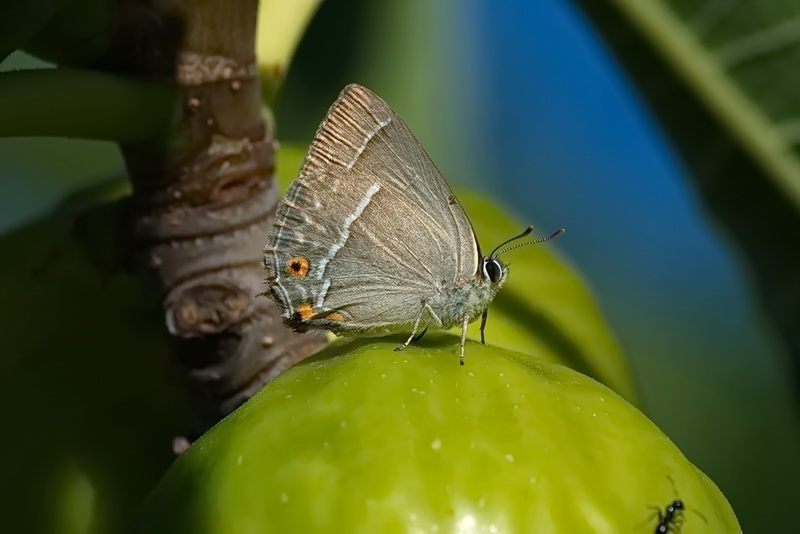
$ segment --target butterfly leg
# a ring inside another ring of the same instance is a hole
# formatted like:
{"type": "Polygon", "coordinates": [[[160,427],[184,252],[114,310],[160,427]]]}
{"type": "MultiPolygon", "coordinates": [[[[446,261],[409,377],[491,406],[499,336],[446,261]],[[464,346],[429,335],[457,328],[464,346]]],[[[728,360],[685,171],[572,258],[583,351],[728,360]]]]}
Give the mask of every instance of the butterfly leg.
{"type": "Polygon", "coordinates": [[[414,337],[411,341],[413,343],[415,343],[424,337],[428,330],[427,326],[421,333],[414,337]]]}
{"type": "MultiPolygon", "coordinates": [[[[418,328],[423,314],[425,310],[424,305],[420,310],[416,318],[415,323],[410,336],[405,342],[394,349],[395,351],[399,351],[403,350],[409,346],[416,338],[418,328]]],[[[419,337],[423,336],[425,332],[424,331],[419,337]]]]}
{"type": "Polygon", "coordinates": [[[481,344],[486,345],[485,341],[485,337],[484,333],[487,320],[488,316],[488,308],[483,312],[482,316],[480,329],[481,337],[481,344]]]}
{"type": "Polygon", "coordinates": [[[466,336],[467,332],[467,328],[469,324],[469,317],[464,317],[462,325],[461,341],[460,348],[460,358],[459,362],[461,366],[465,366],[464,356],[466,336]]]}

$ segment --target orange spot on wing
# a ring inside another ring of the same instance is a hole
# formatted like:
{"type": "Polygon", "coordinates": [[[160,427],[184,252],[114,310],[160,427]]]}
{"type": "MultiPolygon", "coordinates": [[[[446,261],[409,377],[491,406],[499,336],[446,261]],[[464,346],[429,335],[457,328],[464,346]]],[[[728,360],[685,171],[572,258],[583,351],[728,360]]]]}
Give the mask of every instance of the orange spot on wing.
{"type": "Polygon", "coordinates": [[[335,312],[328,315],[327,314],[327,319],[334,321],[346,321],[346,320],[345,316],[338,312],[335,312]]]}
{"type": "Polygon", "coordinates": [[[317,314],[311,304],[304,304],[296,307],[295,310],[295,314],[299,320],[307,320],[317,314]]]}
{"type": "Polygon", "coordinates": [[[307,258],[298,256],[289,259],[286,265],[286,273],[295,278],[304,278],[308,273],[310,266],[307,258]]]}

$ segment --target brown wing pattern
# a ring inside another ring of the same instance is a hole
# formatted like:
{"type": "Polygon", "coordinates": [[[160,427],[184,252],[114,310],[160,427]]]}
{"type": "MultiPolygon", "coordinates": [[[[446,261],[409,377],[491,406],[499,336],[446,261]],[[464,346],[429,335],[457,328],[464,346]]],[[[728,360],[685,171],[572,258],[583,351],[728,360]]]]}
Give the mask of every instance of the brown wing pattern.
{"type": "Polygon", "coordinates": [[[429,157],[402,120],[375,93],[357,85],[346,86],[320,126],[298,177],[292,184],[278,210],[275,225],[267,243],[264,260],[272,295],[285,310],[284,316],[295,326],[319,326],[340,331],[404,330],[414,320],[424,298],[436,290],[436,283],[451,283],[460,274],[472,276],[476,271],[480,253],[468,218],[429,157]],[[300,263],[300,271],[293,270],[293,261],[300,263]]]}

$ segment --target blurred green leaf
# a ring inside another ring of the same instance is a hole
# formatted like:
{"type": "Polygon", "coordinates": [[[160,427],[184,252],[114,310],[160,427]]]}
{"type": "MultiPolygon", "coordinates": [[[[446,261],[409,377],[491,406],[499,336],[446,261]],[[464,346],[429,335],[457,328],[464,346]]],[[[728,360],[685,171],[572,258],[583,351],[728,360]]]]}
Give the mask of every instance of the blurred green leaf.
{"type": "Polygon", "coordinates": [[[291,60],[308,24],[321,3],[317,0],[295,0],[291,3],[280,0],[260,0],[259,5],[256,50],[259,69],[263,102],[272,107],[285,78],[291,60]]]}
{"type": "Polygon", "coordinates": [[[204,436],[179,458],[149,497],[135,532],[142,534],[286,532],[398,533],[403,532],[543,532],[552,533],[653,532],[657,523],[651,507],[664,507],[678,497],[701,515],[685,513],[686,532],[729,533],[742,532],[728,503],[713,483],[703,476],[649,420],[610,390],[577,372],[541,359],[470,341],[466,367],[460,367],[455,358],[458,336],[436,334],[399,353],[392,350],[402,338],[385,341],[360,340],[338,344],[288,370],[204,436]]]}
{"type": "Polygon", "coordinates": [[[59,68],[0,72],[0,137],[45,136],[108,140],[123,143],[132,143],[156,137],[177,122],[179,117],[180,99],[176,89],[165,84],[148,83],[94,71],[63,69],[59,68]]]}
{"type": "MultiPolygon", "coordinates": [[[[503,258],[512,265],[508,281],[490,306],[486,332],[486,343],[526,353],[573,368],[604,383],[632,402],[636,400],[636,391],[626,360],[583,282],[553,250],[554,242],[523,248],[503,258]]],[[[521,232],[528,225],[515,222],[505,212],[483,197],[473,193],[459,193],[459,199],[470,217],[484,251],[521,232]]],[[[294,146],[285,146],[279,151],[277,169],[279,182],[283,191],[297,174],[304,156],[304,149],[294,146]]],[[[470,325],[469,336],[480,341],[480,320],[470,325]]],[[[556,229],[547,229],[547,235],[556,229]]]]}
{"type": "Polygon", "coordinates": [[[800,5],[795,2],[750,2],[742,4],[712,0],[620,0],[612,3],[584,0],[579,2],[627,69],[685,159],[695,185],[709,210],[720,221],[746,258],[760,293],[762,305],[795,361],[795,383],[800,386],[800,328],[796,327],[800,312],[800,258],[796,244],[800,242],[800,103],[800,48],[796,46],[800,5]]]}

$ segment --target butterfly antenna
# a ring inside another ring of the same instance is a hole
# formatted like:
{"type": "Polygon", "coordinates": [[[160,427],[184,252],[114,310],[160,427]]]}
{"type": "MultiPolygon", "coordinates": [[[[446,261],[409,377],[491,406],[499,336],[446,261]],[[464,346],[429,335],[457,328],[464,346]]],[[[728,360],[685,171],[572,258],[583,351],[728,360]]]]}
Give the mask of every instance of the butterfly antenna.
{"type": "Polygon", "coordinates": [[[497,246],[493,250],[489,255],[489,257],[494,257],[497,250],[512,242],[525,237],[532,232],[534,227],[530,224],[522,233],[507,240],[497,246]]]}
{"type": "Polygon", "coordinates": [[[533,226],[529,226],[524,232],[498,245],[492,252],[489,257],[498,257],[512,250],[528,245],[541,243],[558,237],[566,231],[563,227],[559,229],[549,236],[516,244],[505,248],[501,248],[512,242],[522,238],[530,234],[533,229],[533,226]],[[498,249],[501,249],[498,253],[498,249]]]}

